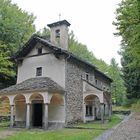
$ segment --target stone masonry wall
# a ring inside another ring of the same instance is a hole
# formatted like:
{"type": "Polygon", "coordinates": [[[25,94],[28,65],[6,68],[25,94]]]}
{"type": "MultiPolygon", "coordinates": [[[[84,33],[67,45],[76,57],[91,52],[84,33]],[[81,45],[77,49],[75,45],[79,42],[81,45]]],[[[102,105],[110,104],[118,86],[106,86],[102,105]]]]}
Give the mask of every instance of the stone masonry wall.
{"type": "Polygon", "coordinates": [[[66,88],[66,94],[65,98],[66,108],[65,112],[66,114],[66,124],[74,123],[78,122],[83,121],[83,85],[82,78],[81,78],[84,73],[85,75],[85,72],[89,72],[92,76],[94,74],[94,70],[90,68],[86,68],[88,67],[74,61],[70,61],[70,59],[67,63],[66,68],[66,86],[65,84],[66,88]]]}
{"type": "Polygon", "coordinates": [[[71,62],[67,62],[66,71],[66,94],[65,98],[66,108],[65,112],[66,114],[66,124],[73,123],[80,121],[82,121],[83,113],[83,88],[81,76],[83,72],[83,70],[77,65],[71,62]]]}

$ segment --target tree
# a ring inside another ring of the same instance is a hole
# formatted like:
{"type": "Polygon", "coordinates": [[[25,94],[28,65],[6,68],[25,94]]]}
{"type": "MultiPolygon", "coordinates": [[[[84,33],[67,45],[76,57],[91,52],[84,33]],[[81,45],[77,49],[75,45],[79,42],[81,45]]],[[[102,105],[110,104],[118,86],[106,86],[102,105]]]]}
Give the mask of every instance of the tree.
{"type": "Polygon", "coordinates": [[[122,46],[121,49],[120,53],[122,56],[122,63],[123,69],[122,67],[124,82],[125,80],[125,85],[127,89],[127,97],[130,98],[140,98],[140,61],[139,63],[140,57],[140,31],[140,1],[138,0],[121,0],[123,1],[119,4],[119,8],[116,11],[116,19],[117,21],[113,23],[117,28],[118,32],[118,33],[115,34],[122,37],[121,46],[122,46]]]}
{"type": "Polygon", "coordinates": [[[109,68],[109,65],[104,62],[103,60],[99,59],[96,58],[93,53],[88,50],[86,45],[82,45],[84,44],[78,42],[75,38],[75,36],[73,32],[73,30],[70,34],[69,32],[69,51],[81,58],[87,61],[96,66],[103,72],[108,72],[109,68]]]}
{"type": "MultiPolygon", "coordinates": [[[[21,10],[16,4],[12,4],[10,0],[0,0],[0,76],[3,78],[0,78],[0,84],[4,83],[7,81],[7,77],[12,77],[9,79],[13,79],[15,71],[15,65],[14,67],[11,61],[10,63],[10,58],[15,52],[17,50],[24,44],[35,31],[35,27],[33,23],[35,19],[35,18],[32,14],[28,14],[27,12],[21,10]]],[[[7,86],[9,85],[4,85],[7,86]]],[[[2,88],[4,88],[3,86],[2,88]]]]}
{"type": "Polygon", "coordinates": [[[45,27],[41,30],[36,32],[36,34],[37,34],[42,37],[46,39],[50,39],[50,30],[47,28],[45,27]]]}
{"type": "Polygon", "coordinates": [[[110,77],[114,80],[113,81],[111,85],[112,89],[111,87],[112,91],[112,96],[114,100],[112,101],[117,105],[122,105],[124,103],[126,95],[126,90],[124,84],[124,82],[121,76],[121,74],[122,76],[121,71],[115,59],[113,58],[112,57],[111,62],[109,73],[110,77]]]}
{"type": "Polygon", "coordinates": [[[12,4],[10,0],[0,0],[0,35],[0,40],[4,42],[7,46],[8,51],[12,54],[21,46],[25,43],[35,30],[35,26],[33,24],[35,18],[32,14],[30,15],[26,12],[21,10],[16,4],[12,4]]]}
{"type": "Polygon", "coordinates": [[[8,57],[8,51],[5,52],[5,51],[7,48],[6,49],[7,46],[1,42],[0,43],[0,51],[1,49],[0,54],[0,67],[1,65],[0,70],[0,74],[3,75],[1,74],[5,75],[10,76],[15,74],[14,71],[11,71],[10,68],[12,68],[13,64],[10,60],[9,62],[10,57],[8,57]]]}

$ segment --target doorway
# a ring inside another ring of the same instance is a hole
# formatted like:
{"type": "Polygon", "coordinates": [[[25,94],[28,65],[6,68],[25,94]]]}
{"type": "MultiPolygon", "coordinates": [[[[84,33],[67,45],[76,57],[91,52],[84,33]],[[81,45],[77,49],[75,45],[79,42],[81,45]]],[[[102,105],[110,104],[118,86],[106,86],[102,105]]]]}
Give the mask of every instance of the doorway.
{"type": "Polygon", "coordinates": [[[43,113],[43,104],[41,103],[34,103],[33,106],[33,120],[32,118],[33,122],[33,126],[36,127],[42,127],[42,123],[43,113]]]}

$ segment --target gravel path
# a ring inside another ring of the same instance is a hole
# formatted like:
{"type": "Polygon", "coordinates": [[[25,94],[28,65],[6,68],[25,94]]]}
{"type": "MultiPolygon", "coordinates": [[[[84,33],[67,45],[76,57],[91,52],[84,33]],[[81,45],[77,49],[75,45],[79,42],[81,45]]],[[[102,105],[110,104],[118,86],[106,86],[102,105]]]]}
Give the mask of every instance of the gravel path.
{"type": "Polygon", "coordinates": [[[107,131],[102,135],[96,138],[95,140],[140,140],[140,115],[136,114],[132,114],[131,116],[126,119],[120,124],[116,127],[108,131],[107,131]]]}

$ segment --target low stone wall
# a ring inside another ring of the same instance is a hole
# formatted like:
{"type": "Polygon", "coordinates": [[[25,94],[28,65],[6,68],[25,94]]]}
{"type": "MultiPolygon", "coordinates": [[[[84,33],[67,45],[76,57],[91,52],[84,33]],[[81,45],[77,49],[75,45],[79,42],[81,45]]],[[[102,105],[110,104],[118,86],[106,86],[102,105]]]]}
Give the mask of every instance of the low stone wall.
{"type": "Polygon", "coordinates": [[[51,130],[57,129],[61,129],[65,127],[65,124],[63,123],[55,122],[57,123],[53,122],[49,122],[48,125],[48,129],[51,130]]]}
{"type": "Polygon", "coordinates": [[[126,111],[121,110],[119,111],[115,110],[114,109],[113,114],[118,114],[127,115],[131,114],[131,111],[130,110],[126,111]]]}
{"type": "Polygon", "coordinates": [[[14,126],[20,128],[24,128],[26,126],[26,122],[24,121],[15,121],[14,124],[14,126]]]}

